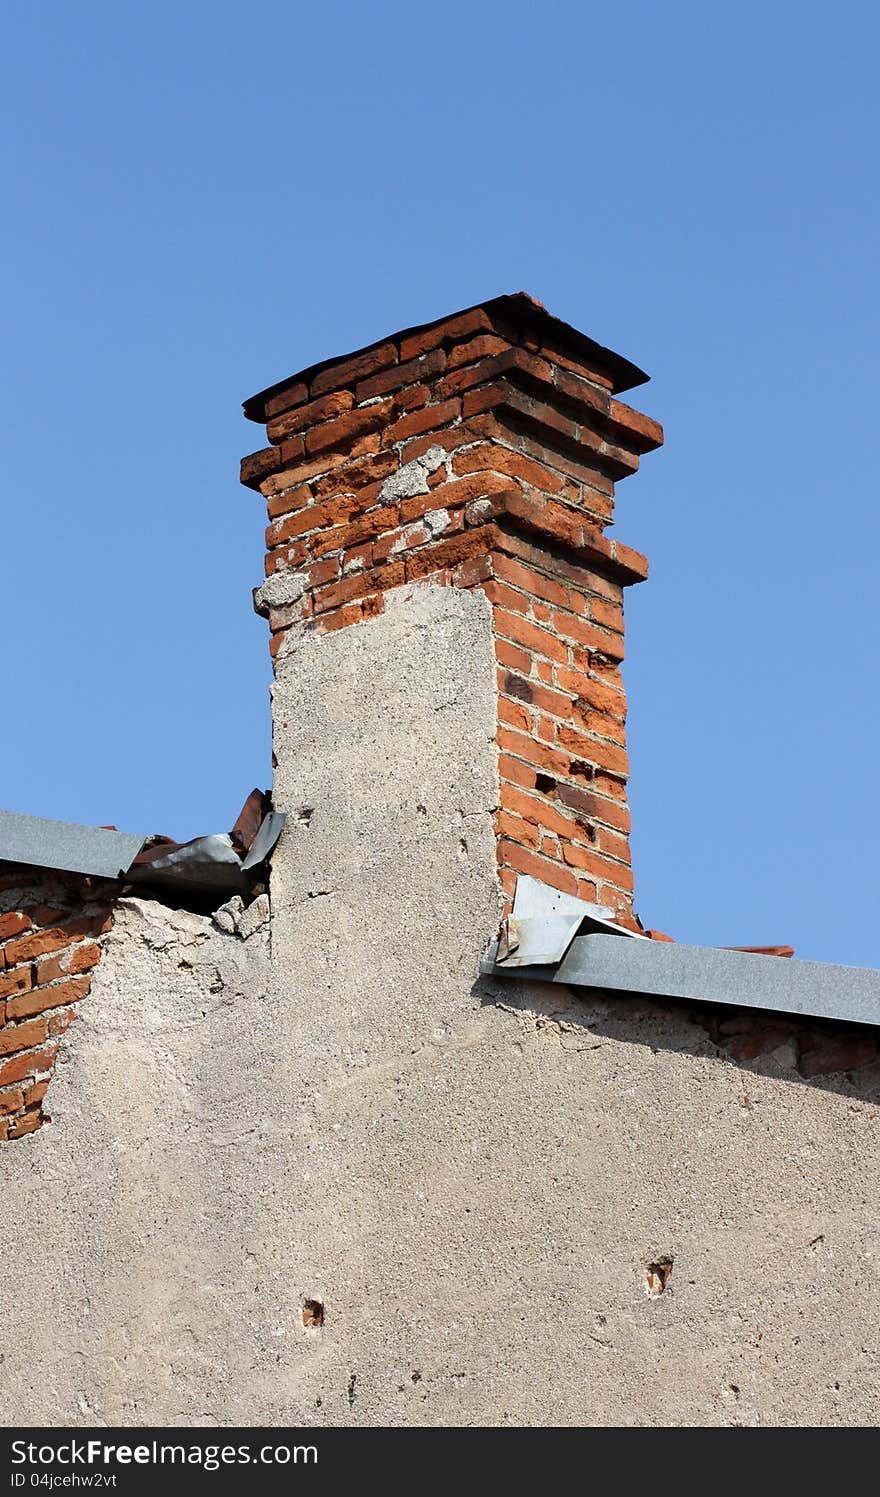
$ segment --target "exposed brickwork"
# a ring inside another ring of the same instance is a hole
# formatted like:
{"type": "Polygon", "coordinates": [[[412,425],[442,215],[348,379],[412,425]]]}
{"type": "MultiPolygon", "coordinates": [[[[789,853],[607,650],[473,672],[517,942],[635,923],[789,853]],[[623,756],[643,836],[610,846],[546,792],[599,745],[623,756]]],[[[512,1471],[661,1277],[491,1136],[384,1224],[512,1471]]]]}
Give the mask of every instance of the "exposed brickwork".
{"type": "Polygon", "coordinates": [[[264,494],[268,508],[266,584],[255,593],[255,607],[269,619],[272,657],[277,660],[309,633],[336,630],[382,611],[387,591],[428,580],[483,589],[493,605],[498,667],[498,742],[501,795],[497,816],[498,853],[504,890],[510,898],[519,871],[584,898],[608,903],[627,924],[633,921],[626,796],[625,696],[619,667],[623,656],[623,588],[647,576],[645,558],[603,533],[612,518],[615,481],[637,470],[640,455],[662,443],[660,426],[615,398],[623,361],[549,318],[527,298],[507,298],[387,340],[373,348],[305,372],[248,405],[248,414],[265,421],[271,445],[243,460],[242,481],[264,494]]]}
{"type": "Polygon", "coordinates": [[[118,886],[75,876],[67,876],[0,863],[0,1141],[31,1134],[48,1119],[43,1106],[62,1036],[76,1018],[80,1002],[89,994],[92,973],[101,955],[100,938],[112,924],[112,900],[118,886]]]}

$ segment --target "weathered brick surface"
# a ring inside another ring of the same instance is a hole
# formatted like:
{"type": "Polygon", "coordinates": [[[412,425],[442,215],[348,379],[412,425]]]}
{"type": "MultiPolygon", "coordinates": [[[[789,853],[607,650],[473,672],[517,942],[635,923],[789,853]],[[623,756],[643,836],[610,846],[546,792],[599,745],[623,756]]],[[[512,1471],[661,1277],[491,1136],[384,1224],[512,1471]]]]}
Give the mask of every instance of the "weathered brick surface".
{"type": "Polygon", "coordinates": [[[57,1053],[59,1037],[76,1017],[79,1003],[88,996],[92,972],[102,953],[99,937],[110,928],[116,886],[89,879],[19,868],[0,862],[0,1066],[0,1138],[14,1140],[36,1131],[47,1118],[43,1106],[57,1053]]]}
{"type": "Polygon", "coordinates": [[[623,921],[632,922],[632,877],[627,840],[625,698],[619,667],[623,655],[623,588],[647,575],[645,558],[603,533],[612,516],[615,481],[637,469],[641,455],[662,443],[660,426],[616,399],[614,357],[570,336],[526,299],[515,306],[487,304],[297,376],[260,403],[271,446],[244,460],[241,480],[264,493],[268,508],[266,575],[295,571],[302,586],[296,601],[258,606],[269,620],[273,661],[310,633],[337,630],[381,612],[388,589],[431,580],[458,587],[482,587],[493,607],[498,655],[498,739],[501,794],[497,824],[500,869],[531,873],[560,888],[609,904],[623,921]]]}

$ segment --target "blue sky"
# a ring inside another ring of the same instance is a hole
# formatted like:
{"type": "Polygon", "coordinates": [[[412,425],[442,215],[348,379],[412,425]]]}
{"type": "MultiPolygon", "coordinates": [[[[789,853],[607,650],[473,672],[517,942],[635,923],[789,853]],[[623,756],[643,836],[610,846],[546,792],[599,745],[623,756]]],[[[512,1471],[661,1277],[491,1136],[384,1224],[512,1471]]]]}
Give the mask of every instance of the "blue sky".
{"type": "Polygon", "coordinates": [[[616,535],[650,555],[652,579],[628,594],[627,637],[637,907],[646,922],[696,942],[792,941],[802,956],[880,966],[876,886],[878,464],[874,429],[878,332],[877,9],[867,4],[543,3],[346,4],[12,2],[5,11],[0,107],[5,115],[4,344],[3,700],[0,805],[51,816],[185,837],[229,827],[250,786],[270,783],[267,635],[249,600],[262,572],[264,514],[259,496],[237,485],[238,458],[261,442],[239,411],[241,399],[303,365],[500,292],[522,289],[652,374],[633,402],[666,424],[667,445],[618,489],[616,535]]]}

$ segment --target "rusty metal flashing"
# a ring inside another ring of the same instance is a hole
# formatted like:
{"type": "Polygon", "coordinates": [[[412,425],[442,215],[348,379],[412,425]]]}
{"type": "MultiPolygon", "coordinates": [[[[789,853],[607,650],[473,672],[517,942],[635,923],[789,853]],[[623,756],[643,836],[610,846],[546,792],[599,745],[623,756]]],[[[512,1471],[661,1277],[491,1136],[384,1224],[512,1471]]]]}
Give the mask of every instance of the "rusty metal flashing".
{"type": "Polygon", "coordinates": [[[248,798],[232,832],[197,838],[182,844],[165,837],[147,837],[0,810],[0,862],[143,885],[160,890],[172,889],[204,898],[217,894],[223,898],[251,886],[258,868],[267,859],[279,837],[286,817],[270,809],[269,793],[255,789],[248,798]]]}

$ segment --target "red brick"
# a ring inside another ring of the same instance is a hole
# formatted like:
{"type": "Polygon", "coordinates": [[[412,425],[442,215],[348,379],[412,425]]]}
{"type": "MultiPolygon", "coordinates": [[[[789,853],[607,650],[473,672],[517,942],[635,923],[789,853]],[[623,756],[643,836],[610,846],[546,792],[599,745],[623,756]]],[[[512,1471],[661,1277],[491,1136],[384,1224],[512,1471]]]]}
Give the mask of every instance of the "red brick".
{"type": "Polygon", "coordinates": [[[503,808],[496,813],[495,820],[496,835],[502,838],[506,837],[520,844],[534,849],[538,848],[540,841],[540,834],[536,826],[527,822],[508,810],[503,808]]]}
{"type": "Polygon", "coordinates": [[[392,413],[392,402],[386,401],[369,406],[351,410],[336,418],[311,429],[306,435],[305,443],[307,454],[313,454],[349,446],[358,438],[377,431],[383,427],[392,413]]]}
{"type": "Polygon", "coordinates": [[[314,401],[301,405],[270,421],[267,426],[267,433],[272,443],[279,443],[294,434],[337,416],[350,409],[355,403],[353,394],[345,389],[327,394],[314,401]]]}
{"type": "Polygon", "coordinates": [[[492,334],[485,333],[451,349],[448,359],[448,368],[453,369],[501,353],[507,352],[510,346],[506,341],[492,334]]]}
{"type": "Polygon", "coordinates": [[[73,947],[67,952],[58,957],[39,964],[36,973],[36,983],[41,984],[49,983],[61,977],[89,971],[96,965],[101,955],[101,947],[96,943],[90,942],[73,947]]]}
{"type": "MultiPolygon", "coordinates": [[[[31,1050],[27,1053],[14,1054],[13,1058],[0,1065],[0,1086],[6,1086],[51,1069],[56,1057],[58,1048],[57,1044],[52,1044],[43,1049],[31,1050]]],[[[2,1053],[2,1044],[3,1032],[0,1032],[0,1053],[2,1053]]],[[[19,1026],[19,1032],[32,1026],[19,1026]]],[[[45,1023],[42,1026],[45,1031],[45,1023]]]]}
{"type": "Polygon", "coordinates": [[[508,785],[503,785],[501,793],[501,805],[513,811],[524,820],[539,826],[561,838],[568,839],[579,838],[579,825],[574,817],[562,815],[545,796],[527,794],[508,785]]]}
{"type": "Polygon", "coordinates": [[[71,917],[71,909],[41,903],[31,912],[34,922],[44,927],[49,926],[59,926],[71,917]]]}
{"type": "Polygon", "coordinates": [[[39,1109],[30,1110],[18,1117],[10,1120],[8,1128],[8,1138],[17,1138],[36,1131],[41,1125],[43,1121],[42,1115],[39,1109]]]}
{"type": "Polygon", "coordinates": [[[462,532],[435,541],[430,545],[406,558],[406,580],[418,580],[442,568],[457,566],[471,558],[485,553],[492,540],[485,532],[462,532]]]}
{"type": "Polygon", "coordinates": [[[342,569],[344,575],[348,575],[366,570],[372,565],[374,557],[374,546],[371,541],[363,544],[355,545],[344,551],[342,558],[342,569]]]}
{"type": "Polygon", "coordinates": [[[527,676],[532,667],[532,656],[503,638],[495,637],[495,652],[498,663],[514,671],[527,676]]]}
{"type": "Polygon", "coordinates": [[[529,595],[511,588],[506,584],[499,582],[493,577],[486,586],[485,591],[488,598],[496,607],[521,616],[525,620],[529,620],[532,610],[532,600],[529,595]]]}
{"type": "Polygon", "coordinates": [[[600,599],[596,599],[591,604],[591,617],[595,623],[605,628],[616,631],[622,634],[624,629],[624,620],[623,609],[620,603],[610,603],[600,599]]]}
{"type": "Polygon", "coordinates": [[[625,745],[625,729],[623,723],[617,718],[604,713],[594,712],[576,702],[572,714],[572,720],[575,726],[584,731],[610,741],[621,746],[625,745]]]}
{"type": "Polygon", "coordinates": [[[12,1088],[0,1092],[0,1114],[9,1114],[19,1111],[24,1105],[24,1094],[20,1088],[12,1088]]]}
{"type": "Polygon", "coordinates": [[[531,733],[533,729],[532,717],[525,707],[502,696],[498,700],[498,720],[526,733],[531,733]]]}
{"type": "Polygon", "coordinates": [[[806,1030],[801,1038],[799,1069],[803,1076],[810,1077],[826,1074],[834,1074],[854,1070],[877,1060],[878,1042],[875,1036],[855,1031],[841,1030],[833,1032],[806,1030]]]}
{"type": "Polygon", "coordinates": [[[600,650],[613,658],[622,660],[624,655],[623,636],[603,633],[600,629],[567,611],[559,611],[553,614],[553,628],[557,634],[592,649],[600,650]]]}
{"type": "Polygon", "coordinates": [[[85,936],[101,934],[111,927],[112,919],[107,915],[72,917],[65,925],[26,935],[8,944],[6,948],[7,965],[11,966],[18,962],[27,961],[58,950],[85,936]]]}
{"type": "Polygon", "coordinates": [[[542,882],[567,893],[577,894],[577,879],[570,869],[555,863],[507,839],[503,839],[498,846],[499,861],[515,869],[520,873],[532,876],[542,882]]]}
{"type": "Polygon", "coordinates": [[[569,603],[570,591],[569,587],[528,567],[504,554],[499,553],[495,568],[497,576],[545,601],[560,607],[567,608],[569,603]]]}
{"type": "Polygon", "coordinates": [[[559,718],[569,719],[571,711],[571,698],[513,672],[507,671],[499,673],[498,682],[499,691],[559,718]]]}
{"type": "MultiPolygon", "coordinates": [[[[369,509],[357,519],[352,518],[350,523],[319,531],[313,537],[311,543],[312,554],[317,557],[331,551],[347,551],[351,548],[381,537],[397,528],[397,504],[369,509]]],[[[378,553],[374,560],[384,559],[378,553]]]]}
{"type": "Polygon", "coordinates": [[[259,491],[262,480],[269,475],[277,471],[281,464],[281,459],[278,447],[269,447],[250,454],[242,459],[240,467],[240,482],[244,485],[259,491]]]}
{"type": "Polygon", "coordinates": [[[597,832],[597,844],[599,851],[620,862],[627,863],[631,862],[631,857],[628,838],[624,835],[601,826],[597,832]]]}
{"type": "Polygon", "coordinates": [[[489,554],[477,554],[459,563],[455,570],[454,577],[454,584],[461,588],[469,588],[490,581],[492,574],[492,560],[489,554]]]}
{"type": "Polygon", "coordinates": [[[325,633],[334,632],[339,629],[362,621],[364,614],[363,602],[359,600],[323,614],[315,620],[316,632],[325,633]]]}
{"type": "Polygon", "coordinates": [[[394,396],[394,410],[396,416],[424,407],[432,396],[431,388],[425,384],[410,385],[396,392],[394,396]]]}
{"type": "Polygon", "coordinates": [[[613,399],[609,403],[608,414],[610,422],[623,429],[626,438],[632,441],[637,451],[644,453],[663,445],[664,435],[662,426],[651,418],[633,409],[621,401],[613,399]]]}
{"type": "Polygon", "coordinates": [[[11,972],[0,973],[0,999],[5,999],[11,995],[28,991],[32,985],[32,975],[30,966],[23,966],[11,972]]]}
{"type": "Polygon", "coordinates": [[[540,354],[547,361],[575,373],[580,379],[587,381],[609,391],[613,388],[613,380],[606,374],[588,366],[546,335],[541,339],[528,337],[523,338],[524,345],[540,354]]]}
{"type": "MultiPolygon", "coordinates": [[[[606,823],[623,833],[628,833],[630,829],[630,814],[627,808],[614,800],[577,787],[559,783],[556,788],[556,798],[579,818],[584,818],[589,822],[606,823]]],[[[602,834],[600,831],[600,846],[602,834]]]]}
{"type": "Polygon", "coordinates": [[[31,927],[31,918],[22,912],[13,911],[0,916],[0,941],[4,941],[27,930],[31,927]]]}
{"type": "Polygon", "coordinates": [[[268,399],[265,405],[265,416],[268,421],[281,412],[308,400],[308,387],[304,381],[297,381],[291,383],[268,399]]]}
{"type": "Polygon", "coordinates": [[[567,726],[562,726],[559,731],[558,740],[562,748],[567,749],[570,753],[595,764],[605,770],[625,776],[629,773],[628,759],[625,750],[612,743],[590,738],[567,726]]]}
{"type": "Polygon", "coordinates": [[[49,1085],[48,1081],[42,1081],[29,1087],[24,1095],[24,1103],[29,1108],[40,1104],[45,1096],[49,1085]]]}
{"type": "Polygon", "coordinates": [[[495,627],[500,635],[561,664],[567,664],[568,654],[565,644],[557,638],[555,634],[540,628],[521,617],[504,609],[495,608],[495,627]]]}
{"type": "MultiPolygon", "coordinates": [[[[5,1028],[0,1033],[0,1057],[43,1044],[47,1037],[47,1023],[45,1019],[36,1019],[29,1022],[5,1028]]],[[[3,1081],[3,1072],[0,1068],[0,1085],[3,1081]]]]}
{"type": "Polygon", "coordinates": [[[612,862],[603,856],[575,843],[567,843],[562,846],[563,859],[567,865],[580,869],[596,878],[600,878],[611,881],[617,886],[631,893],[633,886],[633,878],[631,870],[628,866],[612,862]]]}
{"type": "Polygon", "coordinates": [[[550,774],[564,776],[568,770],[569,762],[568,755],[541,743],[535,738],[500,725],[497,731],[497,740],[499,748],[550,774]]]}
{"type": "Polygon", "coordinates": [[[294,488],[286,490],[269,498],[267,507],[270,520],[293,513],[310,504],[312,500],[312,489],[307,485],[299,485],[294,488]]]}
{"type": "Polygon", "coordinates": [[[261,490],[267,498],[282,488],[289,488],[319,478],[323,478],[332,470],[351,460],[352,452],[329,450],[308,460],[286,455],[287,443],[281,448],[277,449],[283,458],[279,468],[284,470],[274,474],[274,482],[262,485],[261,490]]]}
{"type": "Polygon", "coordinates": [[[49,1017],[49,1035],[54,1038],[64,1033],[78,1017],[74,1009],[63,1009],[52,1012],[49,1017]]]}
{"type": "Polygon", "coordinates": [[[479,307],[459,316],[446,319],[434,327],[418,329],[401,340],[400,349],[401,359],[406,360],[440,346],[445,342],[459,341],[482,332],[493,332],[493,324],[488,314],[479,307]]]}
{"type": "Polygon", "coordinates": [[[624,722],[627,713],[625,693],[602,681],[596,680],[579,672],[563,667],[557,667],[557,683],[565,690],[571,692],[584,707],[604,712],[624,722]]]}
{"type": "Polygon", "coordinates": [[[461,415],[461,401],[457,397],[434,405],[428,405],[422,409],[403,416],[386,430],[384,440],[389,444],[396,443],[425,432],[431,431],[438,427],[443,427],[459,420],[461,415]]]}
{"type": "Polygon", "coordinates": [[[310,383],[313,398],[327,391],[351,386],[375,373],[398,362],[397,346],[390,341],[362,353],[335,363],[314,375],[310,383]]]}
{"type": "Polygon", "coordinates": [[[88,993],[90,984],[90,975],[84,974],[45,988],[39,988],[10,1000],[7,1006],[7,1016],[11,1019],[27,1018],[53,1008],[76,1002],[88,993]]]}
{"type": "Polygon", "coordinates": [[[446,365],[446,355],[440,348],[431,352],[396,365],[359,383],[356,389],[356,397],[358,404],[407,385],[415,385],[442,371],[446,365]]]}
{"type": "Polygon", "coordinates": [[[316,499],[320,500],[339,495],[342,491],[363,493],[381,482],[399,467],[399,459],[395,452],[382,451],[357,458],[346,459],[342,467],[316,481],[313,486],[316,499]]]}
{"type": "Polygon", "coordinates": [[[452,512],[479,500],[508,492],[510,485],[509,480],[491,472],[479,472],[464,477],[443,482],[428,493],[410,497],[401,501],[401,519],[404,524],[419,517],[430,510],[443,509],[452,512]]]}
{"type": "Polygon", "coordinates": [[[487,469],[502,473],[540,489],[544,489],[557,494],[564,486],[564,480],[549,467],[496,442],[487,443],[467,448],[454,456],[453,469],[456,474],[466,474],[479,469],[487,469]]]}
{"type": "Polygon", "coordinates": [[[502,752],[499,756],[498,762],[500,779],[527,789],[535,789],[538,771],[534,766],[502,752]]]}
{"type": "Polygon", "coordinates": [[[387,589],[398,585],[405,580],[404,561],[397,561],[387,565],[377,572],[352,576],[322,589],[315,594],[314,605],[316,615],[332,610],[370,592],[374,592],[380,588],[387,589]]]}

